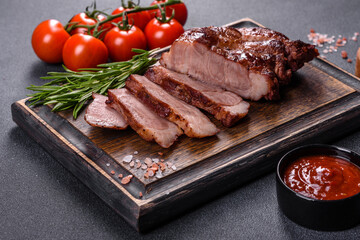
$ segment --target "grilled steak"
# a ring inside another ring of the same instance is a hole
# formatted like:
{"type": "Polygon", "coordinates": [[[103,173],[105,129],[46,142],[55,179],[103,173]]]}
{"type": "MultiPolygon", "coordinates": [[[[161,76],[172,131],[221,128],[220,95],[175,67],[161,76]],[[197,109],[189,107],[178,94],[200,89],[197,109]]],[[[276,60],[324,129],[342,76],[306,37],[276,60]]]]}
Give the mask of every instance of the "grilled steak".
{"type": "Polygon", "coordinates": [[[198,109],[172,96],[159,86],[146,78],[146,77],[138,75],[131,75],[126,83],[126,87],[138,98],[146,105],[159,115],[177,124],[184,132],[187,136],[192,137],[200,138],[214,135],[219,131],[213,123],[198,109]]]}
{"type": "Polygon", "coordinates": [[[142,103],[126,89],[114,89],[108,91],[109,101],[108,99],[107,104],[119,112],[123,114],[127,122],[128,122],[132,129],[136,131],[143,139],[147,141],[151,141],[155,140],[161,147],[167,148],[171,146],[177,139],[182,133],[181,129],[171,122],[165,119],[160,117],[152,111],[142,103]]]}
{"type": "Polygon", "coordinates": [[[159,85],[172,95],[192,105],[205,110],[214,115],[216,119],[220,120],[224,126],[229,127],[233,125],[247,114],[250,105],[237,95],[231,92],[223,90],[219,87],[211,86],[202,82],[193,79],[186,75],[169,70],[161,66],[156,66],[146,71],[145,76],[152,81],[159,85]]]}
{"type": "Polygon", "coordinates": [[[94,93],[92,94],[93,102],[87,107],[84,118],[86,122],[92,126],[96,127],[116,129],[121,130],[127,128],[128,125],[124,118],[122,114],[116,111],[110,107],[105,103],[108,98],[105,96],[98,94],[94,93]]]}
{"type": "Polygon", "coordinates": [[[279,99],[279,86],[288,83],[291,78],[292,72],[303,66],[304,62],[311,60],[319,54],[314,46],[298,41],[292,41],[282,34],[265,28],[247,28],[237,29],[229,27],[206,27],[202,28],[195,28],[187,31],[178,38],[172,45],[169,52],[163,54],[160,60],[161,65],[167,68],[181,73],[188,74],[193,77],[206,83],[216,85],[238,94],[244,98],[252,100],[258,100],[262,98],[273,100],[279,99]]]}

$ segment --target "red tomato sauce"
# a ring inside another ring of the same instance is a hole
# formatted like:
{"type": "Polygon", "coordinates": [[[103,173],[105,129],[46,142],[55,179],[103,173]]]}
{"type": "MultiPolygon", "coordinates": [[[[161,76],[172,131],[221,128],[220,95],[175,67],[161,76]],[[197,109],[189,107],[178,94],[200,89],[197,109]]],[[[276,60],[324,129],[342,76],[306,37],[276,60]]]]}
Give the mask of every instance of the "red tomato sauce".
{"type": "Polygon", "coordinates": [[[328,156],[319,155],[315,156],[308,156],[300,158],[295,161],[286,168],[284,175],[284,182],[293,190],[307,197],[322,200],[336,200],[346,198],[354,195],[360,192],[360,168],[348,161],[339,158],[328,156]]]}

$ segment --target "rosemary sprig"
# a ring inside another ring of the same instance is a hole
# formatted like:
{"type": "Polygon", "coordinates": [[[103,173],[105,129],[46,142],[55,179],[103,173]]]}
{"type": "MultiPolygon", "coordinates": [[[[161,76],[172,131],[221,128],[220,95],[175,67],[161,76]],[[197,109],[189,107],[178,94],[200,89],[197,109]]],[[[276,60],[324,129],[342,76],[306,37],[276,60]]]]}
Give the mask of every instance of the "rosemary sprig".
{"type": "Polygon", "coordinates": [[[66,72],[48,72],[48,76],[40,78],[53,80],[41,86],[32,85],[26,89],[36,91],[38,92],[30,95],[30,105],[33,106],[42,104],[47,105],[52,104],[53,106],[52,111],[61,111],[69,109],[73,109],[73,117],[76,119],[81,109],[83,109],[84,105],[91,97],[93,92],[106,95],[108,89],[114,89],[124,87],[126,79],[132,74],[142,74],[151,66],[157,62],[157,59],[153,56],[157,49],[149,51],[138,49],[133,49],[134,52],[139,53],[129,61],[109,63],[98,65],[98,68],[94,68],[82,69],[78,72],[73,71],[63,66],[66,72]]]}

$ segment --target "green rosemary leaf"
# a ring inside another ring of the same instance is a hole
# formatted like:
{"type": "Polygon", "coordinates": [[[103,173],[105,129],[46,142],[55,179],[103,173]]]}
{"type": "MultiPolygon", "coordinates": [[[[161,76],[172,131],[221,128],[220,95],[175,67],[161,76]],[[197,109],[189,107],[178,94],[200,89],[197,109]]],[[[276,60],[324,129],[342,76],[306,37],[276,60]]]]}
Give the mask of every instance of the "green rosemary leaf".
{"type": "Polygon", "coordinates": [[[132,50],[138,54],[128,61],[108,63],[98,65],[97,68],[84,68],[77,72],[69,69],[63,66],[65,72],[48,72],[48,76],[41,77],[42,80],[52,80],[40,86],[31,85],[27,89],[37,92],[36,93],[27,95],[30,97],[30,106],[42,105],[53,105],[52,111],[61,111],[69,109],[73,109],[73,117],[76,119],[78,115],[85,105],[91,98],[93,92],[106,95],[108,89],[124,87],[126,79],[132,74],[142,74],[151,66],[157,62],[157,59],[152,56],[157,49],[149,51],[137,49],[132,50]]]}

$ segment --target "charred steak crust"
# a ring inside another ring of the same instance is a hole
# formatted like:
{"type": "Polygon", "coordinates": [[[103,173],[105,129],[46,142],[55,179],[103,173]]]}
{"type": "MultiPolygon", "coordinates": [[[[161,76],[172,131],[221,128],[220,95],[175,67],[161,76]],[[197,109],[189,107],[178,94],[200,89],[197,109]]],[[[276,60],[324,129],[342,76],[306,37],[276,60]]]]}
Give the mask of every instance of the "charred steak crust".
{"type": "Polygon", "coordinates": [[[279,99],[279,86],[288,84],[291,78],[292,72],[303,66],[304,62],[311,60],[319,54],[314,46],[298,41],[291,41],[284,35],[275,31],[265,28],[243,28],[237,29],[229,27],[205,27],[203,28],[193,28],[183,33],[173,44],[168,53],[164,53],[160,60],[161,65],[173,70],[193,76],[199,80],[223,87],[238,94],[242,97],[254,100],[258,100],[262,97],[269,100],[274,100],[279,99]],[[221,58],[216,56],[223,56],[221,63],[221,58]],[[217,60],[210,59],[215,57],[217,60]],[[220,72],[224,75],[222,78],[220,72]],[[203,73],[207,71],[210,73],[203,73]]]}
{"type": "Polygon", "coordinates": [[[148,79],[157,84],[172,95],[186,102],[187,103],[205,110],[210,113],[225,126],[230,127],[247,115],[250,104],[242,100],[242,98],[233,93],[225,91],[220,88],[207,85],[203,83],[190,78],[187,75],[174,72],[161,66],[154,66],[147,71],[145,75],[148,79]]]}
{"type": "Polygon", "coordinates": [[[298,70],[303,66],[305,62],[308,62],[319,55],[318,51],[314,45],[308,44],[303,42],[299,40],[293,41],[291,40],[283,34],[273,30],[267,28],[256,27],[252,28],[239,28],[238,31],[242,34],[242,38],[244,41],[255,42],[263,42],[270,41],[268,45],[272,48],[266,48],[266,54],[273,54],[278,57],[274,58],[275,62],[275,73],[276,73],[281,85],[288,84],[291,78],[291,73],[298,70]]]}

